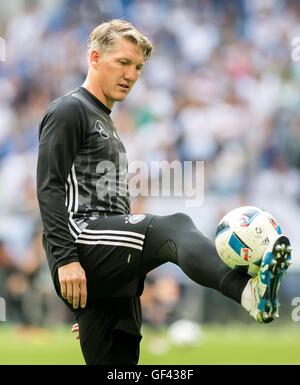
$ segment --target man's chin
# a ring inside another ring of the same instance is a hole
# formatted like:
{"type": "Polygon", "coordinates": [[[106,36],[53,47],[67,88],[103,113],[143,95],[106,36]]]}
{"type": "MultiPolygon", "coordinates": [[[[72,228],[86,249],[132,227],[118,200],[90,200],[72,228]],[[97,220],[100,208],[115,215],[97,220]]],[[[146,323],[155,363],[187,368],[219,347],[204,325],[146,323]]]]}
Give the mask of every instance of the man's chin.
{"type": "Polygon", "coordinates": [[[121,102],[125,100],[127,96],[127,94],[122,94],[124,95],[119,95],[115,97],[115,101],[117,102],[121,102]]]}

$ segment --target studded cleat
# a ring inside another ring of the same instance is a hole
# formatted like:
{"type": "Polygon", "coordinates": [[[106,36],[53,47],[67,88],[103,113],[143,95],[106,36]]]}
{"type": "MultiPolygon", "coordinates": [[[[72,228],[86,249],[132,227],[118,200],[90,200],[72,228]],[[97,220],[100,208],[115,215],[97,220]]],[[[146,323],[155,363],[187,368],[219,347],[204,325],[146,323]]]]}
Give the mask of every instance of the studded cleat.
{"type": "Polygon", "coordinates": [[[261,265],[258,274],[252,280],[252,291],[253,299],[251,308],[249,312],[259,323],[268,323],[279,317],[279,290],[282,279],[291,263],[291,248],[289,239],[285,235],[280,235],[267,249],[262,259],[261,265]]]}

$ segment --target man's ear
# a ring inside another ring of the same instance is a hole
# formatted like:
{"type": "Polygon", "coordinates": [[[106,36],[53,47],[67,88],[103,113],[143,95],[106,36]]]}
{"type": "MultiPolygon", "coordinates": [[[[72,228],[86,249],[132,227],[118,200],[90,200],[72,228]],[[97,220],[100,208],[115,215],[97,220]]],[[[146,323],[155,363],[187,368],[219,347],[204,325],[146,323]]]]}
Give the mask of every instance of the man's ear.
{"type": "Polygon", "coordinates": [[[92,49],[89,53],[88,57],[89,61],[89,64],[95,69],[97,69],[99,64],[99,61],[101,54],[98,49],[92,49]]]}

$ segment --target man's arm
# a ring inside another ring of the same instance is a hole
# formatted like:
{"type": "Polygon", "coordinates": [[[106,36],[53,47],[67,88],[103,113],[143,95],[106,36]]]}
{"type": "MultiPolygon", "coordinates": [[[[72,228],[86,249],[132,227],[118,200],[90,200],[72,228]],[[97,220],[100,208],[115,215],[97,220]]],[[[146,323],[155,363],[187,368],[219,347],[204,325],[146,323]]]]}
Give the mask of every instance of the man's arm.
{"type": "Polygon", "coordinates": [[[66,96],[51,104],[40,126],[40,139],[37,172],[37,193],[44,230],[52,256],[56,259],[62,296],[77,308],[79,303],[79,295],[81,307],[86,304],[86,282],[85,273],[79,262],[76,245],[70,233],[69,228],[67,207],[65,206],[66,196],[65,184],[85,134],[83,113],[80,101],[73,97],[66,96]]]}

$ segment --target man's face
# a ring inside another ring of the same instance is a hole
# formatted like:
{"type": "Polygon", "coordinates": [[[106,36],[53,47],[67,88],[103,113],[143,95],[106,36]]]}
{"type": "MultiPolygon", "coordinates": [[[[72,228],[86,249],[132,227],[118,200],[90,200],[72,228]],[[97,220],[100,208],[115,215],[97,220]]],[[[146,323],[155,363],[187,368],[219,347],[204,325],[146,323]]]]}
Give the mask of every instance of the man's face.
{"type": "Polygon", "coordinates": [[[98,84],[104,97],[104,102],[110,109],[115,101],[123,101],[139,77],[144,64],[144,58],[143,51],[135,43],[123,38],[119,38],[115,43],[113,49],[107,52],[101,53],[98,62],[97,76],[98,84]]]}

